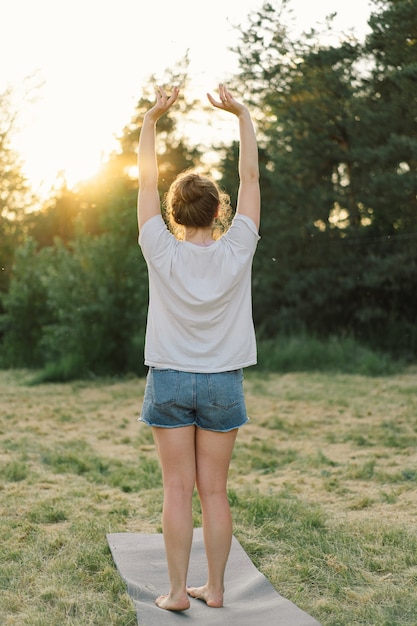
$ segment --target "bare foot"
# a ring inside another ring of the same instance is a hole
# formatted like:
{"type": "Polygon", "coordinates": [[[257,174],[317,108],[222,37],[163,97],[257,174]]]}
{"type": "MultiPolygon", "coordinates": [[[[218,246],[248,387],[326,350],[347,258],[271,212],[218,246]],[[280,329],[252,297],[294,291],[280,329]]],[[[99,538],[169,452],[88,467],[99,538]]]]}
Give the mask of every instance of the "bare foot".
{"type": "Polygon", "coordinates": [[[223,607],[223,592],[218,592],[214,593],[209,591],[206,585],[201,587],[187,587],[187,592],[191,597],[199,599],[205,601],[208,606],[215,608],[219,608],[223,607]]]}
{"type": "Polygon", "coordinates": [[[163,595],[156,598],[155,603],[158,607],[164,609],[172,611],[182,611],[186,610],[190,608],[190,604],[189,600],[186,596],[176,599],[173,598],[169,595],[163,595]]]}

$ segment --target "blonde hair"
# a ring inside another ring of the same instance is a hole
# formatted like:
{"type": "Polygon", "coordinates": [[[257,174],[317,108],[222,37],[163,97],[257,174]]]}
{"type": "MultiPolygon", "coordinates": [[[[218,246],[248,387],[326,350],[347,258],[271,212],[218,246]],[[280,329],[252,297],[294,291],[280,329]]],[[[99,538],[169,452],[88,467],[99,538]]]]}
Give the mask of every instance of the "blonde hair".
{"type": "Polygon", "coordinates": [[[218,237],[230,226],[231,211],[229,194],[222,192],[216,182],[210,178],[189,170],[178,175],[171,185],[165,197],[165,204],[170,227],[176,236],[181,237],[181,227],[202,228],[213,227],[220,231],[217,235],[218,237]]]}

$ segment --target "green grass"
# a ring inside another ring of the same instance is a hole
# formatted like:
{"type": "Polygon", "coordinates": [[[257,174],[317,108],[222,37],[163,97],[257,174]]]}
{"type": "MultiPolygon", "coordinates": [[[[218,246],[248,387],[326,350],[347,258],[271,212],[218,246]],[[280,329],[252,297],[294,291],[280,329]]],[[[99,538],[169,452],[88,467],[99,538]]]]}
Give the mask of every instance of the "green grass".
{"type": "Polygon", "coordinates": [[[282,594],[307,609],[309,605],[315,607],[312,612],[324,624],[365,624],[392,625],[415,624],[417,569],[416,565],[417,537],[413,529],[397,528],[383,522],[339,523],[326,514],[322,507],[303,502],[285,489],[271,497],[249,492],[233,498],[237,533],[251,558],[282,594]]]}
{"type": "MultiPolygon", "coordinates": [[[[414,369],[386,376],[367,376],[337,371],[273,374],[256,369],[246,372],[245,384],[250,422],[239,433],[230,471],[229,494],[237,537],[257,567],[267,576],[278,591],[327,626],[415,626],[417,622],[417,537],[415,522],[417,507],[417,382],[414,369]]],[[[159,532],[162,501],[161,473],[149,429],[137,423],[145,380],[141,379],[81,381],[62,384],[29,385],[34,373],[19,371],[0,372],[0,590],[0,624],[7,626],[75,626],[102,625],[129,626],[137,623],[134,607],[113,564],[105,536],[110,532],[159,532]]],[[[198,498],[194,500],[194,525],[202,524],[198,498]]]]}

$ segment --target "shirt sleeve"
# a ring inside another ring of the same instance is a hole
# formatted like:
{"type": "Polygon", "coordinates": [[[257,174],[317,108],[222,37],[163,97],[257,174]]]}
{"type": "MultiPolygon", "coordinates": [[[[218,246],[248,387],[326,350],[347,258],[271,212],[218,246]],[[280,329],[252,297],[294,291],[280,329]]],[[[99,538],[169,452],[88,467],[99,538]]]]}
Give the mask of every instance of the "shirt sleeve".
{"type": "Polygon", "coordinates": [[[166,250],[168,246],[172,245],[175,239],[171,232],[168,229],[161,215],[159,214],[147,220],[140,230],[138,241],[145,259],[150,260],[156,257],[166,250]]]}
{"type": "Polygon", "coordinates": [[[255,251],[258,242],[260,238],[258,231],[255,224],[252,219],[244,215],[236,213],[234,217],[230,228],[224,236],[239,247],[241,247],[253,252],[255,251]]]}

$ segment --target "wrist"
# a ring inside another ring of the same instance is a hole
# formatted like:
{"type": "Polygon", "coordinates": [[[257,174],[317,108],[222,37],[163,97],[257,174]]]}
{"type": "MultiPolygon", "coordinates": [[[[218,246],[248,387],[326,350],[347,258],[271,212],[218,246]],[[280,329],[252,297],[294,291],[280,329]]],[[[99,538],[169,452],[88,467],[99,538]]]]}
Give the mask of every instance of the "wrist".
{"type": "Polygon", "coordinates": [[[248,109],[244,106],[242,106],[242,107],[238,113],[237,114],[238,117],[240,118],[240,117],[244,118],[246,117],[250,118],[250,114],[248,109]]]}
{"type": "Polygon", "coordinates": [[[143,120],[145,122],[152,125],[156,125],[156,123],[159,118],[154,115],[151,110],[150,110],[145,113],[143,120]]]}

